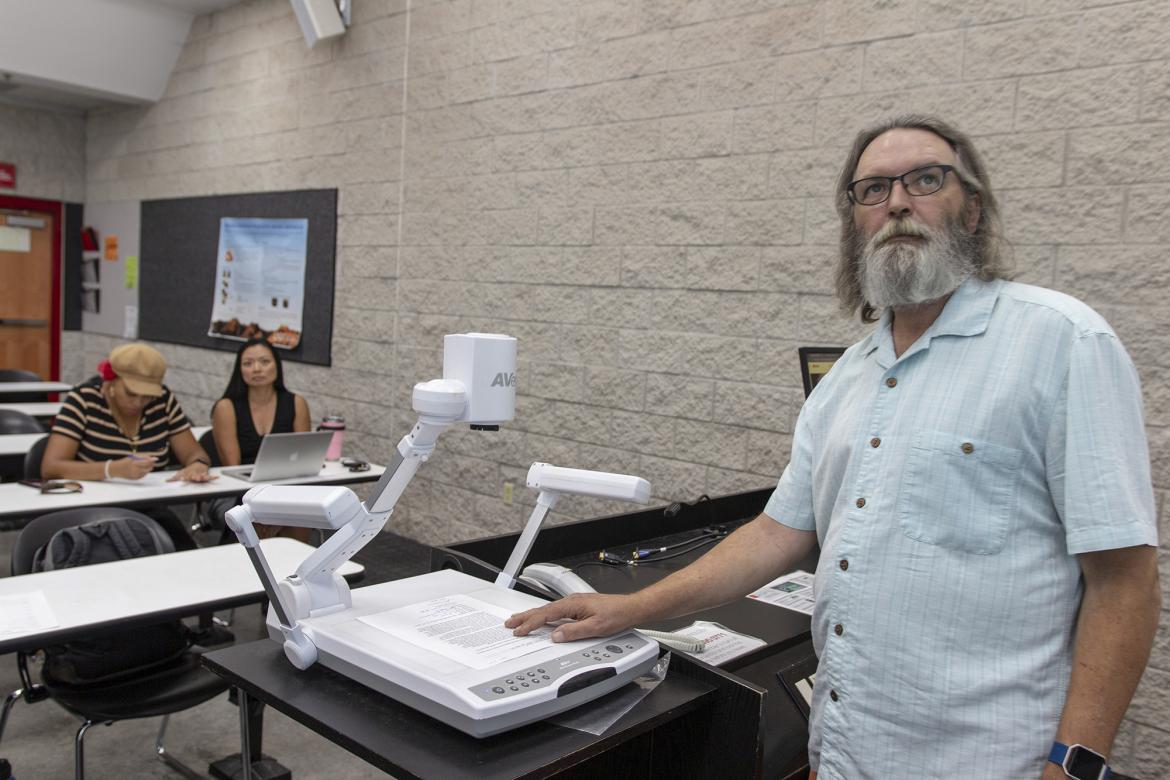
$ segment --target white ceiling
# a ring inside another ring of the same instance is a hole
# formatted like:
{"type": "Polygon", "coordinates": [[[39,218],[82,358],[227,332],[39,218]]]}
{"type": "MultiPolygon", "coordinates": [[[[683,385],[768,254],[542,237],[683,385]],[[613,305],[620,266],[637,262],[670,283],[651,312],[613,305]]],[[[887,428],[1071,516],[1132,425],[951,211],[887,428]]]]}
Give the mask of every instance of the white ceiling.
{"type": "MultiPolygon", "coordinates": [[[[111,83],[109,88],[94,89],[91,84],[76,83],[70,79],[37,71],[37,67],[23,67],[22,57],[17,56],[7,68],[0,62],[0,102],[56,111],[79,113],[109,105],[143,102],[143,90],[136,84],[134,89],[123,90],[128,99],[118,99],[118,83],[111,83]]],[[[150,15],[149,8],[166,9],[164,15],[177,15],[188,20],[240,4],[241,0],[112,0],[111,11],[120,5],[126,13],[133,13],[133,7],[139,7],[139,14],[150,15]]],[[[167,77],[174,59],[179,54],[176,48],[169,60],[157,65],[142,47],[104,47],[104,70],[112,72],[141,67],[165,68],[167,77]],[[125,57],[125,61],[118,63],[118,57],[125,57]]],[[[31,16],[26,14],[25,21],[34,40],[30,41],[26,35],[21,34],[21,44],[35,50],[50,51],[61,44],[57,33],[31,16]],[[35,41],[37,35],[47,36],[45,41],[35,41]]],[[[117,38],[117,29],[109,30],[92,30],[100,41],[104,32],[107,41],[117,38]]],[[[181,47],[181,40],[170,45],[181,47]]],[[[13,7],[19,15],[20,4],[13,7]]],[[[40,0],[24,0],[36,4],[40,0]]],[[[162,94],[160,86],[155,94],[162,94]]]]}

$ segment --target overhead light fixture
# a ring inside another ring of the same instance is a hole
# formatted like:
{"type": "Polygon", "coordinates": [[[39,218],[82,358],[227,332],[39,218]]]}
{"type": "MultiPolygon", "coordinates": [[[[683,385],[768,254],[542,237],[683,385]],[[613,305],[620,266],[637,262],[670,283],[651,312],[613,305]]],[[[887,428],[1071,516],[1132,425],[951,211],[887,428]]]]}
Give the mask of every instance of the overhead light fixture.
{"type": "Polygon", "coordinates": [[[313,48],[320,41],[335,38],[344,34],[350,23],[352,0],[290,0],[308,47],[313,48]]]}

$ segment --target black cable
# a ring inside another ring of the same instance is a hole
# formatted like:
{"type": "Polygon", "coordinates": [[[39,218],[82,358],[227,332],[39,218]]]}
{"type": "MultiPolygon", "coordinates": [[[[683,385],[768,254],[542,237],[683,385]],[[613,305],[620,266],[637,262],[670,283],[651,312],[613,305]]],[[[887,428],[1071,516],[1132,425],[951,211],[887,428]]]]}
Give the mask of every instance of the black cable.
{"type": "Polygon", "coordinates": [[[612,567],[612,564],[602,561],[586,561],[573,566],[572,571],[577,574],[579,569],[586,566],[595,566],[612,567]]]}
{"type": "Polygon", "coordinates": [[[709,526],[696,536],[682,541],[656,548],[643,548],[635,549],[632,556],[633,560],[643,560],[662,553],[706,539],[721,539],[729,534],[724,525],[709,526]]]}
{"type": "Polygon", "coordinates": [[[713,534],[706,536],[693,538],[685,542],[680,542],[672,547],[684,544],[690,545],[684,549],[678,550],[669,554],[639,559],[624,559],[612,553],[602,552],[599,556],[604,556],[601,560],[584,562],[578,566],[590,565],[601,566],[626,566],[643,565],[668,560],[688,554],[703,547],[713,544],[721,540],[725,534],[713,534]]]}
{"type": "Polygon", "coordinates": [[[703,547],[717,542],[723,537],[714,536],[700,540],[692,546],[686,549],[657,557],[649,558],[634,562],[640,565],[644,565],[672,559],[687,554],[703,547]]]}

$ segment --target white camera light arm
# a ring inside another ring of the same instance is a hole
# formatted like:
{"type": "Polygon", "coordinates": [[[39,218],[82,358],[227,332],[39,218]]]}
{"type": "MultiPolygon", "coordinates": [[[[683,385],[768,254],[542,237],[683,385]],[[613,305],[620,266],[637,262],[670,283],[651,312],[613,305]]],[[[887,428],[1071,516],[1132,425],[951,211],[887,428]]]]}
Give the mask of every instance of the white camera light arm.
{"type": "Polygon", "coordinates": [[[629,501],[644,504],[649,501],[651,489],[650,483],[644,479],[632,476],[552,466],[546,463],[537,462],[531,466],[527,478],[527,486],[540,491],[536,504],[504,568],[494,581],[497,586],[508,588],[513,587],[546,516],[555,506],[561,494],[568,493],[629,501]]]}
{"type": "Polygon", "coordinates": [[[467,422],[479,428],[495,428],[513,417],[515,396],[515,338],[490,334],[462,334],[444,337],[444,378],[415,385],[412,402],[420,417],[411,431],[399,442],[394,457],[364,505],[348,488],[262,485],[247,492],[241,505],[228,511],[227,522],[246,549],[276,610],[285,639],[285,653],[298,668],[306,668],[316,661],[316,649],[299,626],[299,620],[345,609],[352,605],[348,586],[336,570],[380,532],[419,467],[432,454],[439,434],[452,423],[467,422]],[[302,562],[295,574],[276,584],[254,528],[254,523],[330,529],[336,532],[302,562]],[[473,404],[473,391],[481,397],[473,404]]]}

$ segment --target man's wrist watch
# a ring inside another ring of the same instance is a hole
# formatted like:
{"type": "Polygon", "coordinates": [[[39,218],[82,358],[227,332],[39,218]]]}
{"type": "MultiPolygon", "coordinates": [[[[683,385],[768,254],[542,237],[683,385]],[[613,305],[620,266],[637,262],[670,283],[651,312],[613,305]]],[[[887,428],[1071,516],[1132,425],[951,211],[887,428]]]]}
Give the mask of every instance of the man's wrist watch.
{"type": "Polygon", "coordinates": [[[1105,757],[1090,748],[1080,744],[1066,745],[1056,740],[1053,745],[1048,757],[1049,761],[1061,766],[1067,776],[1076,780],[1108,780],[1112,774],[1105,757]]]}

